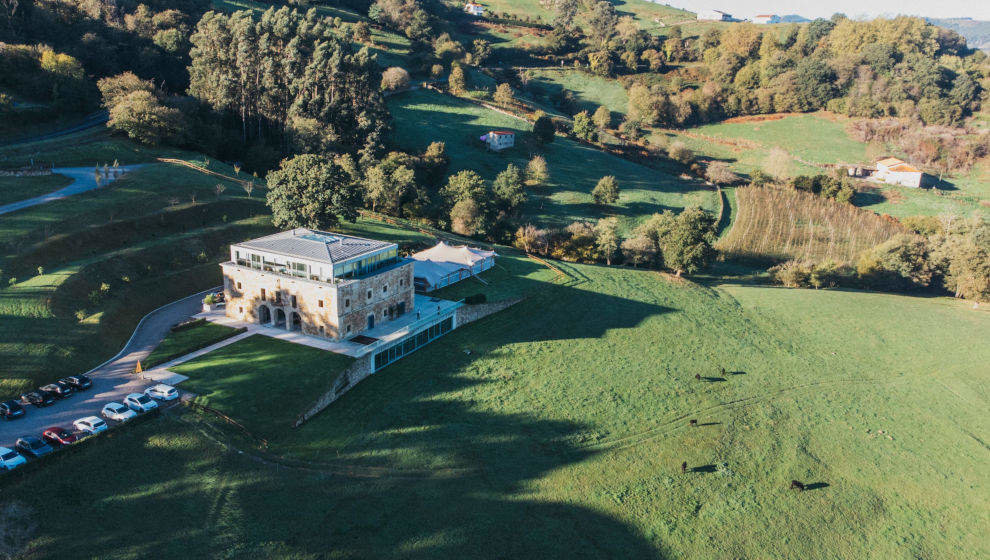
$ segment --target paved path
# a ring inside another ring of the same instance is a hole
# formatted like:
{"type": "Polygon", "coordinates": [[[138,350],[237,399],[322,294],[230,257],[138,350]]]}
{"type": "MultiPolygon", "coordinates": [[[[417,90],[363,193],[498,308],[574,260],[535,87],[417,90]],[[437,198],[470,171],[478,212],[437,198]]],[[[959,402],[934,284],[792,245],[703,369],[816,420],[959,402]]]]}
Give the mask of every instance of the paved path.
{"type": "Polygon", "coordinates": [[[253,335],[257,333],[248,331],[243,333],[233,336],[201,349],[187,354],[149,370],[143,372],[140,376],[150,381],[172,385],[180,383],[189,377],[170,371],[171,367],[187,362],[218,349],[253,335]]]}
{"type": "MultiPolygon", "coordinates": [[[[77,194],[98,188],[102,185],[106,185],[113,181],[113,178],[103,180],[101,184],[97,184],[93,167],[72,167],[70,168],[53,168],[53,173],[66,176],[73,180],[71,184],[57,191],[32,198],[0,206],[0,215],[61,199],[77,194]]],[[[123,174],[143,166],[144,164],[119,167],[123,174]]]]}
{"type": "Polygon", "coordinates": [[[218,290],[218,287],[174,302],[153,311],[143,318],[130,339],[118,355],[87,373],[93,381],[93,386],[88,390],[74,394],[67,399],[58,401],[52,406],[41,408],[26,406],[26,416],[10,421],[0,420],[0,446],[12,447],[18,437],[27,434],[39,436],[46,427],[59,426],[72,430],[72,421],[85,416],[98,415],[104,404],[112,401],[121,402],[128,393],[139,392],[156,383],[133,375],[137,362],[147,357],[166,335],[171,326],[191,316],[201,309],[203,294],[218,290]]]}

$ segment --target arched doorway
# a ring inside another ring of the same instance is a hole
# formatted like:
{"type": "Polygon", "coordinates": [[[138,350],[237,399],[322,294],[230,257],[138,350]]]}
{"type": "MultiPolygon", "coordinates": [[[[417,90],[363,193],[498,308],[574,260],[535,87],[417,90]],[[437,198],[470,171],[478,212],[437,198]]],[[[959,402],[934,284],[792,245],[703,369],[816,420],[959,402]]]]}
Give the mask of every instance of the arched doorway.
{"type": "Polygon", "coordinates": [[[258,309],[258,315],[259,323],[263,325],[270,324],[272,319],[270,309],[265,305],[261,305],[258,309]]]}
{"type": "Polygon", "coordinates": [[[285,312],[281,309],[276,309],[275,314],[275,320],[273,326],[280,328],[286,328],[286,316],[285,312]]]}
{"type": "Polygon", "coordinates": [[[297,331],[301,330],[301,318],[298,312],[291,312],[291,321],[290,330],[297,331]]]}

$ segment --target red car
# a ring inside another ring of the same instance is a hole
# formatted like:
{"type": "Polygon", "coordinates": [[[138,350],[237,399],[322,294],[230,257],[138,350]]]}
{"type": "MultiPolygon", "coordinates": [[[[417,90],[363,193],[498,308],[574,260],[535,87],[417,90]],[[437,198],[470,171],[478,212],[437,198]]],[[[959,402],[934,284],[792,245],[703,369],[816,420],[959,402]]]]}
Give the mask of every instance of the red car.
{"type": "Polygon", "coordinates": [[[68,445],[77,441],[77,436],[65,428],[55,426],[48,428],[42,433],[42,439],[51,444],[68,445]]]}

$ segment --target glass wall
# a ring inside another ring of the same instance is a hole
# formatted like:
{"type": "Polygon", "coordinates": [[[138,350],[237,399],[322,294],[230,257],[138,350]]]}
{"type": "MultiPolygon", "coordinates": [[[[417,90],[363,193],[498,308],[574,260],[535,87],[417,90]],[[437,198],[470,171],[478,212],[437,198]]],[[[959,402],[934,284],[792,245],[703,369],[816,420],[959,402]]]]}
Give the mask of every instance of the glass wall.
{"type": "Polygon", "coordinates": [[[394,343],[387,348],[376,353],[374,359],[374,369],[377,370],[393,362],[423,346],[453,329],[453,317],[448,317],[415,334],[406,337],[394,343]]]}

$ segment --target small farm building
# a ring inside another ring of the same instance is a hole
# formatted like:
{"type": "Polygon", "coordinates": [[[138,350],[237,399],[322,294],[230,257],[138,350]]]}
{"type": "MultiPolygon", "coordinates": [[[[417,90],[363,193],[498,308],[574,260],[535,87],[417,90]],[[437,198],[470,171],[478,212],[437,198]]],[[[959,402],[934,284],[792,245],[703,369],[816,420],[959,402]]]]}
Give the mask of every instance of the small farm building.
{"type": "Polygon", "coordinates": [[[489,269],[493,266],[497,252],[465,246],[457,246],[449,245],[441,241],[431,248],[409,256],[414,260],[414,284],[417,291],[428,292],[454,283],[489,269]]]}
{"type": "Polygon", "coordinates": [[[876,162],[876,172],[873,176],[875,180],[881,181],[890,184],[895,184],[904,186],[917,188],[922,186],[924,178],[924,173],[911,165],[897,158],[887,158],[876,162]]]}
{"type": "Polygon", "coordinates": [[[718,10],[710,9],[698,10],[697,17],[698,20],[723,21],[731,21],[733,17],[729,14],[718,10]]]}
{"type": "Polygon", "coordinates": [[[479,138],[486,143],[491,150],[497,151],[514,146],[515,137],[515,133],[510,131],[491,131],[479,138]]]}
{"type": "Polygon", "coordinates": [[[480,17],[484,15],[484,7],[478,3],[469,2],[464,5],[464,11],[469,14],[476,17],[480,17]]]}

